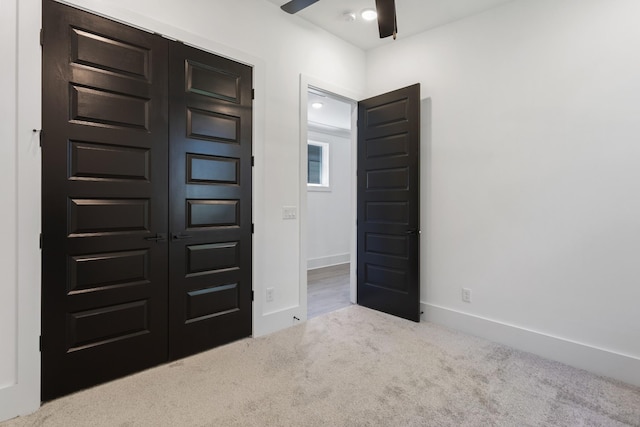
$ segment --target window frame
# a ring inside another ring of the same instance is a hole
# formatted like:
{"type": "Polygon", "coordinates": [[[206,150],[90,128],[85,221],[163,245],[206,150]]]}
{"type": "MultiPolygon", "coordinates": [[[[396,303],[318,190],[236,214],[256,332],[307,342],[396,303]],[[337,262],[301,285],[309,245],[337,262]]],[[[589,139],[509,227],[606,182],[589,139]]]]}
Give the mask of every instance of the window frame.
{"type": "Polygon", "coordinates": [[[308,139],[307,144],[307,154],[308,156],[308,149],[310,145],[321,147],[321,164],[320,183],[309,183],[309,159],[307,158],[307,189],[311,191],[331,191],[330,169],[331,165],[330,156],[330,142],[326,141],[320,141],[316,139],[308,139]]]}

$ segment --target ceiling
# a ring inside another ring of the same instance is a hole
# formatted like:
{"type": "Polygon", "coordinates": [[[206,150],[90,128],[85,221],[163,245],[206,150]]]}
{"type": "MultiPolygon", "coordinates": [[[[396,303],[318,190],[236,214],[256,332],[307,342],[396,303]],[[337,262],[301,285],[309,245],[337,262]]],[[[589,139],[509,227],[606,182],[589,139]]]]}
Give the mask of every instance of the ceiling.
{"type": "MultiPolygon", "coordinates": [[[[380,40],[376,21],[365,22],[361,19],[359,13],[364,9],[371,8],[375,9],[375,0],[320,0],[295,15],[303,18],[354,45],[366,50],[393,42],[391,36],[380,40]],[[356,22],[348,22],[343,16],[348,12],[355,12],[357,16],[356,22]]],[[[399,40],[463,18],[477,14],[513,0],[396,0],[396,9],[399,40]]],[[[279,6],[285,4],[289,0],[267,0],[279,6]]]]}

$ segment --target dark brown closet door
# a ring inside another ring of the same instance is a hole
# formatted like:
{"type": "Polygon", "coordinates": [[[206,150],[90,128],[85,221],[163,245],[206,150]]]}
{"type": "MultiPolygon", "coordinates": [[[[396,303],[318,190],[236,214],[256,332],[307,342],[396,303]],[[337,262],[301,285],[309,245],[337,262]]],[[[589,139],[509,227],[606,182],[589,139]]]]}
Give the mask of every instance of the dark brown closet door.
{"type": "Polygon", "coordinates": [[[167,42],[162,38],[50,1],[43,1],[43,141],[42,364],[42,399],[46,400],[167,361],[167,242],[163,241],[167,228],[167,42]]]}
{"type": "Polygon", "coordinates": [[[171,43],[169,59],[170,91],[170,261],[169,352],[171,360],[251,335],[251,303],[251,181],[252,71],[250,67],[176,43],[171,43]]]}

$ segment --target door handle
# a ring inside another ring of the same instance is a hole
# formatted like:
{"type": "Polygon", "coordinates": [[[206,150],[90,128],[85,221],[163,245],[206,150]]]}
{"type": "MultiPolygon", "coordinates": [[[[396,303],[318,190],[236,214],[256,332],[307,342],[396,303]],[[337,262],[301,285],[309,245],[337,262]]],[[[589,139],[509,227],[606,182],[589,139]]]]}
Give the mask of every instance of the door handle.
{"type": "Polygon", "coordinates": [[[153,241],[157,242],[166,241],[167,237],[166,238],[166,234],[160,233],[158,233],[154,236],[145,238],[145,240],[149,241],[153,241]]]}
{"type": "Polygon", "coordinates": [[[410,229],[412,230],[407,230],[406,233],[408,235],[419,235],[421,234],[421,230],[417,229],[410,229]]]}
{"type": "Polygon", "coordinates": [[[192,238],[192,237],[193,236],[184,234],[178,233],[173,233],[172,236],[172,240],[184,240],[192,238]]]}

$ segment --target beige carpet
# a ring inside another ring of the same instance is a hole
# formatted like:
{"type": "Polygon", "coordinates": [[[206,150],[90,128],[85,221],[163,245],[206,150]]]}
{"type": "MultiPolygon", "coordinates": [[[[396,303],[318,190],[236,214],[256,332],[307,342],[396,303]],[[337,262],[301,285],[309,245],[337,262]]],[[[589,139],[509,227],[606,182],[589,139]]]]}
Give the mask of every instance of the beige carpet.
{"type": "Polygon", "coordinates": [[[352,306],[266,337],[244,340],[47,403],[37,413],[0,424],[4,427],[16,426],[479,426],[640,426],[640,389],[424,322],[417,324],[356,306],[352,306]]]}

